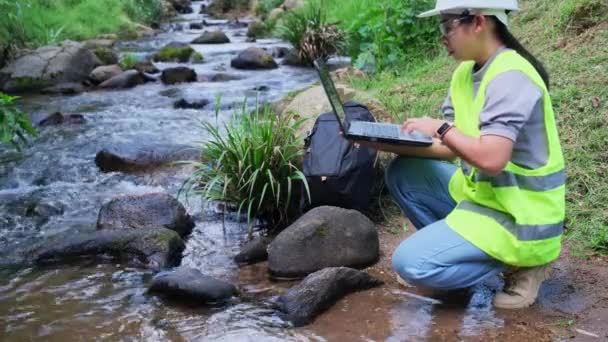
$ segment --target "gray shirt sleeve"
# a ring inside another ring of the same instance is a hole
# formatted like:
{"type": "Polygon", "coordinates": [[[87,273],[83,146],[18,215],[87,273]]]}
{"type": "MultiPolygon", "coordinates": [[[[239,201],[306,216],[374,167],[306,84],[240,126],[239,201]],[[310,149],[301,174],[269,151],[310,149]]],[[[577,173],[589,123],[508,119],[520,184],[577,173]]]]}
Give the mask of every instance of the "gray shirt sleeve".
{"type": "Polygon", "coordinates": [[[451,95],[449,90],[448,94],[441,107],[441,112],[443,113],[444,119],[450,122],[454,122],[455,117],[454,110],[451,100],[451,95]]]}
{"type": "Polygon", "coordinates": [[[509,139],[515,142],[520,131],[524,125],[530,118],[538,103],[542,101],[542,91],[525,75],[518,71],[509,71],[499,75],[491,81],[489,83],[486,90],[486,97],[484,106],[480,115],[480,122],[479,127],[482,135],[498,135],[509,139]]]}

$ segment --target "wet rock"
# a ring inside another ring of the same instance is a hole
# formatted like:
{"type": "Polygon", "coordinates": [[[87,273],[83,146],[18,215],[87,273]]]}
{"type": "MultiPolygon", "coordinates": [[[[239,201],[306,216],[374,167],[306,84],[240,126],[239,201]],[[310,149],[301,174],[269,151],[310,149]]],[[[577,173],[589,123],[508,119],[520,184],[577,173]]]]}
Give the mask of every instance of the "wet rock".
{"type": "Polygon", "coordinates": [[[119,65],[113,64],[115,65],[111,65],[101,66],[96,68],[90,73],[89,78],[93,84],[99,84],[104,82],[116,76],[120,75],[123,71],[119,65]]]}
{"type": "Polygon", "coordinates": [[[175,8],[169,0],[162,0],[161,3],[161,8],[162,18],[166,19],[171,18],[177,15],[177,10],[176,12],[175,8]]]}
{"type": "Polygon", "coordinates": [[[0,71],[0,90],[7,92],[17,92],[34,91],[58,84],[69,82],[81,82],[85,81],[90,73],[100,62],[93,52],[85,48],[83,44],[69,41],[66,41],[59,46],[47,46],[39,48],[34,51],[25,54],[18,58],[0,71]]]}
{"type": "Polygon", "coordinates": [[[279,297],[277,303],[280,309],[291,322],[296,326],[303,326],[313,321],[315,317],[330,307],[341,298],[352,292],[368,289],[382,285],[383,282],[371,276],[364,272],[350,268],[342,267],[336,268],[328,268],[321,270],[309,275],[299,284],[292,288],[286,293],[279,297]]]}
{"type": "Polygon", "coordinates": [[[144,230],[107,230],[76,234],[72,233],[60,235],[51,239],[41,247],[34,250],[31,256],[32,261],[37,264],[61,263],[84,257],[98,257],[109,255],[120,258],[134,259],[152,269],[161,269],[178,265],[181,260],[181,254],[185,246],[183,241],[175,231],[162,228],[155,228],[144,230]]]}
{"type": "Polygon", "coordinates": [[[203,28],[203,27],[202,23],[190,23],[189,28],[193,30],[202,30],[203,28]]]}
{"type": "Polygon", "coordinates": [[[254,43],[258,40],[257,39],[253,37],[250,37],[246,38],[245,42],[250,43],[254,43]]]}
{"type": "Polygon", "coordinates": [[[167,97],[172,98],[178,97],[181,93],[181,90],[178,88],[168,88],[170,89],[166,89],[159,92],[159,95],[167,97]]]}
{"type": "Polygon", "coordinates": [[[310,66],[309,63],[308,63],[301,59],[297,53],[294,49],[290,49],[284,56],[284,60],[280,64],[285,65],[303,67],[310,66]]]}
{"type": "Polygon", "coordinates": [[[165,84],[172,84],[188,82],[194,82],[197,80],[197,76],[196,72],[192,69],[185,67],[181,67],[168,68],[163,70],[161,76],[161,81],[165,84]]]}
{"type": "Polygon", "coordinates": [[[183,14],[188,14],[193,12],[191,5],[191,0],[169,0],[169,1],[177,12],[183,14]]]}
{"type": "Polygon", "coordinates": [[[239,254],[234,257],[235,262],[242,264],[251,264],[267,260],[268,256],[267,248],[271,241],[270,237],[256,237],[251,241],[242,246],[239,254]]]}
{"type": "Polygon", "coordinates": [[[162,47],[158,52],[153,55],[153,60],[157,62],[178,62],[183,63],[188,62],[191,56],[195,52],[189,44],[178,42],[172,42],[162,47]]]}
{"type": "Polygon", "coordinates": [[[227,25],[228,27],[233,29],[246,28],[248,27],[248,23],[243,21],[240,21],[237,17],[236,19],[227,21],[227,25]]]}
{"type": "Polygon", "coordinates": [[[225,73],[219,73],[212,76],[211,76],[209,80],[212,82],[225,82],[235,80],[239,80],[242,78],[236,75],[233,75],[225,73]]]}
{"type": "Polygon", "coordinates": [[[238,69],[271,69],[278,68],[278,66],[270,54],[269,54],[262,49],[254,47],[251,47],[241,52],[236,58],[231,60],[231,66],[238,69]]]}
{"type": "Polygon", "coordinates": [[[270,49],[269,53],[275,58],[284,58],[290,51],[290,49],[286,47],[275,47],[271,49],[270,49]]]}
{"type": "Polygon", "coordinates": [[[148,170],[172,163],[172,162],[184,160],[201,160],[201,155],[199,150],[186,145],[164,145],[160,144],[148,145],[144,145],[133,143],[128,144],[118,145],[105,148],[97,153],[95,160],[97,166],[104,172],[122,171],[123,172],[135,172],[148,170]]]}
{"type": "Polygon", "coordinates": [[[260,36],[265,32],[266,28],[265,24],[263,22],[259,21],[254,21],[250,23],[249,23],[247,31],[246,36],[250,38],[256,38],[260,36]]]}
{"type": "Polygon", "coordinates": [[[181,100],[176,101],[173,105],[175,109],[201,109],[208,105],[210,103],[209,100],[204,99],[202,100],[192,101],[188,101],[184,99],[179,99],[181,100]]]}
{"type": "Polygon", "coordinates": [[[136,70],[127,70],[122,73],[111,78],[103,82],[99,86],[99,88],[108,89],[122,89],[131,88],[145,83],[146,81],[145,77],[141,73],[136,70]]]}
{"type": "Polygon", "coordinates": [[[147,60],[142,60],[144,61],[140,61],[136,62],[133,68],[143,74],[156,74],[160,72],[160,71],[152,62],[147,60]]]}
{"type": "Polygon", "coordinates": [[[63,83],[42,89],[41,92],[42,94],[61,95],[73,95],[81,93],[85,91],[84,87],[81,83],[77,82],[66,82],[68,83],[63,83]]]}
{"type": "Polygon", "coordinates": [[[252,90],[261,92],[265,92],[269,90],[270,89],[269,87],[265,85],[260,85],[262,86],[259,86],[252,88],[252,90]]]}
{"type": "Polygon", "coordinates": [[[230,43],[230,40],[223,31],[205,31],[202,35],[195,39],[190,43],[195,44],[221,44],[230,43]]]}
{"type": "Polygon", "coordinates": [[[117,64],[119,60],[118,56],[115,52],[108,48],[103,47],[99,47],[93,50],[92,50],[99,60],[101,61],[102,65],[106,65],[117,64]]]}
{"type": "Polygon", "coordinates": [[[206,5],[202,4],[204,5],[201,5],[199,12],[199,14],[207,14],[207,10],[208,10],[206,5]]]}
{"type": "Polygon", "coordinates": [[[170,195],[163,193],[150,193],[152,194],[122,196],[115,198],[103,205],[98,215],[97,226],[97,230],[151,229],[161,227],[175,231],[182,237],[189,235],[194,227],[194,223],[192,218],[186,211],[182,204],[170,195]]]}
{"type": "Polygon", "coordinates": [[[56,112],[49,115],[39,118],[34,117],[32,121],[38,126],[43,127],[48,126],[52,126],[64,124],[84,124],[86,121],[83,115],[79,114],[69,114],[65,115],[59,112],[56,112]]]}
{"type": "Polygon", "coordinates": [[[235,286],[207,275],[202,274],[199,270],[184,267],[180,267],[174,270],[162,272],[156,275],[152,280],[149,290],[152,293],[159,293],[175,299],[183,300],[189,303],[206,304],[215,304],[223,302],[238,294],[235,286]]]}
{"type": "Polygon", "coordinates": [[[322,206],[311,210],[278,235],[268,248],[269,260],[269,271],[272,276],[286,278],[302,277],[327,267],[338,267],[342,266],[359,268],[369,266],[375,263],[379,257],[379,241],[378,234],[373,223],[366,217],[358,211],[326,206],[322,206]]]}

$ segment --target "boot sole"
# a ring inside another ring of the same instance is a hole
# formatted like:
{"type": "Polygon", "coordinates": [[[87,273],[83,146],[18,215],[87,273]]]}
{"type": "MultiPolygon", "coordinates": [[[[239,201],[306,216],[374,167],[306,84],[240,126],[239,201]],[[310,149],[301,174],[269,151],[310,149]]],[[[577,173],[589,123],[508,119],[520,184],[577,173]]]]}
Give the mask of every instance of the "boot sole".
{"type": "Polygon", "coordinates": [[[508,309],[510,310],[527,308],[534,304],[535,300],[536,299],[531,299],[533,300],[526,300],[521,302],[517,304],[508,305],[502,304],[498,304],[498,305],[493,301],[492,305],[496,308],[503,309],[508,309]]]}

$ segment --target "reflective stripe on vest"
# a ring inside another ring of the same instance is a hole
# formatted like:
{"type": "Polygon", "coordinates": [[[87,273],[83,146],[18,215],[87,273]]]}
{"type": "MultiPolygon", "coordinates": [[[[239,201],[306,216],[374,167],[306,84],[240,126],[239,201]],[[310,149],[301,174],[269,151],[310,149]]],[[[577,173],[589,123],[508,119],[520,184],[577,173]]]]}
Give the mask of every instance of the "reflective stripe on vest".
{"type": "Polygon", "coordinates": [[[487,216],[495,220],[499,224],[505,228],[519,240],[524,241],[541,240],[555,237],[561,235],[563,231],[564,221],[552,224],[532,225],[523,225],[514,223],[514,218],[507,214],[483,206],[477,205],[468,201],[463,201],[458,204],[457,209],[468,211],[487,216]]]}
{"type": "Polygon", "coordinates": [[[511,162],[497,175],[492,176],[462,161],[461,172],[456,172],[450,181],[450,194],[459,203],[446,219],[449,226],[473,244],[491,256],[505,263],[516,266],[532,266],[541,265],[553,260],[559,256],[565,216],[565,174],[564,163],[552,106],[548,91],[541,77],[530,63],[513,50],[500,52],[488,68],[482,80],[477,94],[473,95],[473,62],[464,62],[454,73],[451,86],[452,103],[454,107],[456,127],[464,134],[476,138],[480,137],[479,118],[485,102],[485,93],[488,83],[497,76],[508,71],[518,71],[524,74],[543,91],[543,102],[544,124],[548,142],[549,156],[547,163],[535,169],[525,169],[511,162]]]}

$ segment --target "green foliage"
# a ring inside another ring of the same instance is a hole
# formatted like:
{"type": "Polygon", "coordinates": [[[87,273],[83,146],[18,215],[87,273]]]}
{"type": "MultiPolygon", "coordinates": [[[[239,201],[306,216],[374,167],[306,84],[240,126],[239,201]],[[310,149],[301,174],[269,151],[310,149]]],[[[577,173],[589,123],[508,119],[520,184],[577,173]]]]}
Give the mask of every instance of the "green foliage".
{"type": "Polygon", "coordinates": [[[380,71],[396,64],[405,64],[424,56],[432,55],[438,51],[438,30],[437,21],[433,19],[422,19],[415,17],[421,12],[434,6],[435,1],[427,0],[385,0],[381,1],[363,0],[355,0],[346,2],[324,2],[329,18],[339,21],[342,29],[348,34],[348,52],[353,59],[357,67],[371,71],[380,71]]]}
{"type": "Polygon", "coordinates": [[[167,47],[163,48],[154,55],[154,60],[157,61],[168,62],[175,61],[183,63],[189,61],[190,57],[195,51],[189,46],[184,47],[167,47]]]}
{"type": "Polygon", "coordinates": [[[13,145],[17,150],[28,141],[26,135],[34,136],[37,134],[30,121],[29,116],[16,108],[14,101],[18,99],[18,97],[14,97],[1,93],[0,94],[0,142],[13,145]]]}
{"type": "Polygon", "coordinates": [[[138,59],[132,55],[125,55],[121,60],[119,63],[120,68],[125,71],[127,70],[134,69],[138,61],[138,59]]]}
{"type": "Polygon", "coordinates": [[[336,25],[328,23],[325,10],[322,6],[322,2],[318,0],[311,0],[305,6],[291,11],[284,14],[276,29],[277,34],[283,39],[291,43],[295,48],[301,60],[311,62],[317,58],[322,58],[327,59],[330,55],[340,52],[344,46],[344,35],[336,25]]]}
{"type": "Polygon", "coordinates": [[[204,121],[201,126],[211,139],[202,144],[202,154],[208,162],[199,162],[191,163],[196,169],[184,186],[186,190],[202,196],[204,200],[227,202],[238,206],[239,212],[246,212],[250,224],[255,217],[260,217],[270,223],[272,228],[282,228],[288,221],[288,214],[294,198],[294,193],[303,183],[308,191],[306,180],[297,165],[302,152],[301,143],[295,134],[304,121],[296,119],[295,114],[277,116],[269,107],[260,108],[256,105],[256,109],[250,113],[244,104],[241,114],[235,115],[232,121],[220,127],[204,121]]]}
{"type": "Polygon", "coordinates": [[[133,27],[135,22],[147,24],[158,20],[161,13],[161,0],[8,0],[0,0],[0,14],[2,18],[0,22],[0,64],[7,61],[13,51],[19,47],[29,46],[34,47],[56,43],[65,39],[80,40],[92,38],[104,33],[113,33],[126,31],[133,27]]]}

